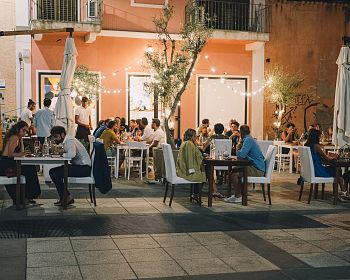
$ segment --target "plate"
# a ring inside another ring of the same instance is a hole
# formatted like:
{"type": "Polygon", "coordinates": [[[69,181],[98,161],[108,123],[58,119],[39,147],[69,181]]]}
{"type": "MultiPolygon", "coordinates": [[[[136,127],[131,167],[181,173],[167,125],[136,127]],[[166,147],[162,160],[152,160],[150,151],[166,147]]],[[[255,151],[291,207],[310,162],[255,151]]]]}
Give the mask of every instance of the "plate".
{"type": "Polygon", "coordinates": [[[52,158],[60,158],[62,156],[60,155],[51,155],[52,158]]]}

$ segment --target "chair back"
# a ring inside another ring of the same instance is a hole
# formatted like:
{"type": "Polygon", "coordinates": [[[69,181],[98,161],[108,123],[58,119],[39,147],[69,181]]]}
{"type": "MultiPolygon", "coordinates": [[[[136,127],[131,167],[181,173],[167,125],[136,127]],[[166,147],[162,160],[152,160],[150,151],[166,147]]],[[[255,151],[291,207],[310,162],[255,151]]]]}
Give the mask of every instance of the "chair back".
{"type": "Polygon", "coordinates": [[[299,146],[298,149],[301,165],[301,177],[306,181],[311,183],[312,182],[315,180],[315,176],[313,160],[312,157],[310,147],[304,146],[299,146]]]}
{"type": "Polygon", "coordinates": [[[232,140],[228,139],[214,139],[215,149],[215,154],[221,154],[225,153],[231,156],[232,148],[232,140]]]}
{"type": "Polygon", "coordinates": [[[277,147],[273,145],[270,145],[267,150],[265,158],[265,177],[271,179],[272,173],[274,168],[276,155],[277,153],[277,147]]]}
{"type": "Polygon", "coordinates": [[[174,159],[171,147],[169,144],[162,144],[163,154],[164,162],[166,171],[165,173],[167,182],[171,183],[175,181],[177,177],[176,170],[175,162],[174,159]]]}
{"type": "MultiPolygon", "coordinates": [[[[270,140],[257,140],[257,143],[265,158],[266,161],[267,152],[269,148],[270,145],[273,145],[274,141],[270,140]]],[[[277,151],[276,152],[277,154],[277,151]]]]}
{"type": "Polygon", "coordinates": [[[93,142],[97,141],[96,140],[96,138],[94,136],[90,135],[88,135],[89,145],[89,154],[91,155],[93,148],[93,142]]]}
{"type": "MultiPolygon", "coordinates": [[[[95,150],[93,147],[91,152],[90,156],[91,162],[91,175],[89,175],[93,178],[94,178],[93,174],[94,160],[95,154],[95,150]]],[[[93,144],[91,145],[93,146],[93,144]]]]}

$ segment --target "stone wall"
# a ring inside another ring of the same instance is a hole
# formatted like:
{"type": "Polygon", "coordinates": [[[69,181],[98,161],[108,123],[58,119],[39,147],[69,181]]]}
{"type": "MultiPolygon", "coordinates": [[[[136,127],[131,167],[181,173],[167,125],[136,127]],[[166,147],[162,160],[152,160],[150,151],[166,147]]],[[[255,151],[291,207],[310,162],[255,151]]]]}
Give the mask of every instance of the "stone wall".
{"type": "MultiPolygon", "coordinates": [[[[277,65],[284,67],[285,71],[302,73],[305,79],[302,93],[313,93],[311,98],[303,95],[296,98],[296,103],[289,108],[290,113],[285,122],[294,122],[301,133],[304,129],[304,110],[307,105],[319,102],[319,106],[312,106],[307,112],[307,124],[318,122],[322,125],[322,129],[326,129],[332,122],[333,114],[332,110],[337,72],[337,67],[335,63],[342,45],[342,36],[349,35],[349,17],[350,5],[314,2],[310,3],[295,1],[270,0],[266,2],[272,6],[272,27],[270,37],[270,41],[266,43],[265,61],[265,71],[277,65]]],[[[264,126],[265,132],[272,136],[272,130],[271,125],[275,108],[273,104],[265,103],[264,126]]]]}

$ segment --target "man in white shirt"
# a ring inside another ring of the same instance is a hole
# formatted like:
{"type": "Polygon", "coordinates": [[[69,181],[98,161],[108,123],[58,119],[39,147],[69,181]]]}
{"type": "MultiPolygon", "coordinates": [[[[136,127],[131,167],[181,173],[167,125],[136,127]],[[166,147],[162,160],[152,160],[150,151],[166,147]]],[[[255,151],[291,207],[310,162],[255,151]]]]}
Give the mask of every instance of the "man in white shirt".
{"type": "MultiPolygon", "coordinates": [[[[91,161],[90,157],[85,148],[79,140],[71,136],[67,135],[64,127],[60,126],[54,126],[51,130],[51,136],[53,141],[57,144],[63,143],[64,152],[63,156],[71,159],[71,164],[68,165],[68,177],[86,177],[90,176],[91,172],[91,161]]],[[[64,188],[64,166],[60,166],[55,168],[52,168],[49,172],[51,179],[55,185],[59,195],[60,199],[54,204],[57,206],[61,206],[63,200],[64,188]]],[[[74,203],[74,200],[68,191],[67,205],[74,203]]]]}
{"type": "Polygon", "coordinates": [[[154,130],[153,139],[153,140],[149,148],[157,147],[156,148],[162,146],[160,145],[166,143],[166,137],[165,133],[160,127],[160,120],[156,118],[155,117],[152,121],[152,129],[154,130]]]}
{"type": "Polygon", "coordinates": [[[29,134],[35,134],[35,129],[33,125],[33,111],[35,110],[36,104],[32,99],[29,99],[27,106],[21,113],[20,118],[20,120],[24,121],[28,124],[29,130],[29,134]]]}
{"type": "Polygon", "coordinates": [[[154,133],[153,129],[149,127],[147,117],[146,119],[145,117],[141,119],[141,124],[143,131],[143,133],[140,139],[138,140],[142,141],[146,141],[149,144],[151,144],[153,140],[154,133]]]}
{"type": "Polygon", "coordinates": [[[83,140],[88,141],[88,135],[90,135],[90,130],[92,130],[91,119],[91,108],[88,107],[88,98],[84,96],[83,98],[82,96],[82,102],[81,106],[76,109],[75,114],[75,123],[78,125],[76,134],[76,138],[80,140],[83,140]]]}
{"type": "Polygon", "coordinates": [[[52,128],[55,124],[55,121],[53,112],[49,108],[51,104],[51,99],[45,98],[44,101],[44,108],[37,111],[34,118],[34,125],[36,128],[38,141],[42,144],[44,143],[45,139],[46,138],[50,136],[50,132],[52,128]]]}

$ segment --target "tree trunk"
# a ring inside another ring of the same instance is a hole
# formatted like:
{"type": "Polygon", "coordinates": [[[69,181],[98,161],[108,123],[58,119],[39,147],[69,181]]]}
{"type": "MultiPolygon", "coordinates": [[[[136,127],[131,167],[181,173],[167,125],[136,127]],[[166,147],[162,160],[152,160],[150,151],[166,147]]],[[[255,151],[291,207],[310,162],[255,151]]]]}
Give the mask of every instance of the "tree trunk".
{"type": "Polygon", "coordinates": [[[165,118],[164,123],[165,130],[167,141],[168,144],[172,146],[171,147],[173,150],[176,149],[174,139],[171,133],[170,126],[169,128],[169,123],[168,123],[170,119],[171,118],[165,118]]]}

